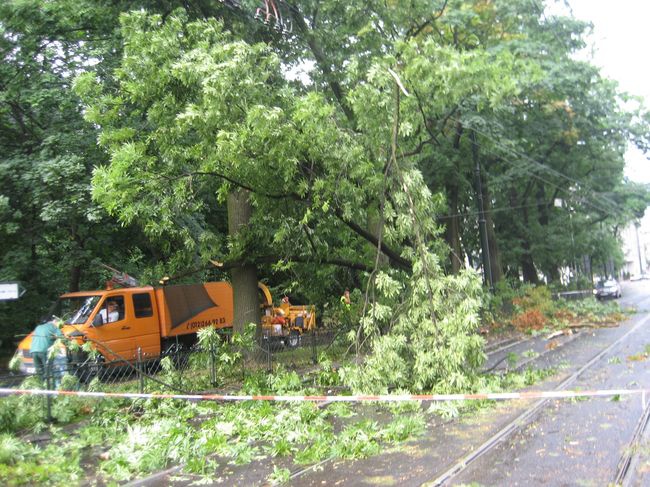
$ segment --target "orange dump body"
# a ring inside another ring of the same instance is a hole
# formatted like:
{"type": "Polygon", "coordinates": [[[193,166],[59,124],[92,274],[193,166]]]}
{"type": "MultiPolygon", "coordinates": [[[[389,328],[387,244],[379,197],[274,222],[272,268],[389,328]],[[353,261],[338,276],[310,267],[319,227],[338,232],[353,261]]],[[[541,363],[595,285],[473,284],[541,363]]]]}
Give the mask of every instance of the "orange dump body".
{"type": "Polygon", "coordinates": [[[171,286],[155,289],[156,300],[159,305],[160,337],[172,337],[186,334],[195,333],[201,328],[209,326],[220,328],[233,326],[233,293],[231,285],[226,282],[212,282],[204,284],[171,286]]]}

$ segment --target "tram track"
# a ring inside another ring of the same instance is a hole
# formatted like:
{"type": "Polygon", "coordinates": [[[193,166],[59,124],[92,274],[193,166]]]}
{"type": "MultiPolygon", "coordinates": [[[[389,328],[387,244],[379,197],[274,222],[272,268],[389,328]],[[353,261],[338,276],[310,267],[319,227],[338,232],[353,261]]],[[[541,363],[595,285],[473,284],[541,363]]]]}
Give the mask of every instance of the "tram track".
{"type": "Polygon", "coordinates": [[[645,400],[647,399],[644,395],[643,402],[643,412],[636,425],[632,438],[620,459],[612,483],[614,485],[625,487],[631,486],[633,481],[635,471],[639,461],[638,449],[641,445],[646,433],[647,427],[650,422],[650,404],[645,400]]]}
{"type": "MultiPolygon", "coordinates": [[[[426,477],[412,478],[404,477],[405,485],[452,485],[454,480],[461,481],[461,472],[471,473],[470,466],[474,467],[479,458],[489,459],[488,453],[518,432],[523,432],[528,425],[533,425],[543,411],[548,411],[549,402],[554,399],[545,399],[537,401],[514,418],[505,424],[501,423],[497,432],[470,451],[454,460],[450,457],[443,463],[438,464],[438,472],[444,471],[431,481],[426,477]]],[[[597,353],[582,353],[580,361],[573,366],[578,368],[552,390],[558,391],[565,390],[580,379],[584,381],[583,373],[599,370],[594,366],[612,353],[617,353],[617,347],[650,321],[650,316],[641,317],[628,331],[620,330],[623,334],[612,343],[598,343],[597,353]]],[[[630,418],[628,431],[635,430],[628,444],[625,440],[622,445],[628,445],[616,471],[613,481],[622,480],[622,485],[636,485],[629,483],[639,459],[635,451],[648,431],[647,425],[650,421],[650,411],[646,408],[634,429],[634,417],[630,418]]],[[[327,458],[314,465],[300,468],[290,473],[288,485],[318,485],[325,477],[333,481],[341,476],[333,473],[337,471],[334,458],[327,458]],[[312,473],[332,470],[333,476],[323,476],[322,472],[313,477],[312,473]]],[[[526,342],[536,342],[534,337],[515,338],[495,342],[486,350],[486,354],[493,360],[503,353],[517,351],[517,346],[524,348],[526,342]]],[[[571,338],[595,336],[592,333],[577,333],[571,338]]],[[[149,484],[145,481],[141,485],[152,485],[161,480],[159,475],[157,479],[151,478],[149,484]]],[[[559,349],[573,340],[569,340],[548,351],[559,349]]],[[[546,354],[542,353],[528,362],[541,359],[546,354]]],[[[613,475],[616,459],[614,459],[609,475],[613,475]]],[[[573,353],[576,346],[572,346],[566,353],[573,353]]],[[[435,470],[429,474],[431,479],[436,472],[435,470]]],[[[435,468],[435,464],[429,464],[429,468],[435,468]]]]}
{"type": "MultiPolygon", "coordinates": [[[[494,345],[493,347],[486,350],[486,356],[492,357],[523,344],[535,341],[533,337],[516,337],[512,339],[505,340],[494,345]]],[[[308,466],[294,472],[290,475],[289,480],[293,482],[319,469],[323,469],[326,465],[336,460],[335,458],[327,458],[316,464],[308,466]]],[[[527,365],[543,357],[548,353],[557,349],[549,349],[517,365],[516,369],[520,370],[527,365]]],[[[595,362],[612,348],[608,347],[591,360],[595,362]]],[[[578,337],[581,333],[576,333],[568,340],[561,345],[563,346],[578,337]]],[[[559,390],[573,382],[565,381],[556,388],[559,390]]],[[[521,414],[514,422],[525,420],[521,414]]],[[[495,440],[495,444],[505,437],[506,436],[500,436],[495,440]]],[[[586,369],[580,369],[576,374],[576,378],[586,369]]],[[[544,403],[549,399],[539,400],[538,403],[544,403]]],[[[503,359],[499,360],[496,365],[506,359],[507,354],[503,359]]],[[[321,406],[326,407],[328,403],[325,403],[321,406]]],[[[637,329],[633,328],[628,334],[637,329]]],[[[426,482],[425,485],[430,485],[426,482]]]]}
{"type": "Polygon", "coordinates": [[[514,347],[520,344],[525,342],[530,341],[531,337],[516,337],[505,340],[486,346],[485,351],[486,355],[491,355],[496,354],[514,347]]]}
{"type": "MultiPolygon", "coordinates": [[[[465,455],[455,461],[449,468],[432,480],[421,484],[428,487],[435,487],[445,485],[469,467],[475,461],[489,452],[506,439],[526,426],[544,407],[551,399],[542,399],[537,401],[481,444],[465,455]]],[[[614,342],[596,354],[582,366],[553,389],[555,391],[560,391],[575,383],[582,374],[594,366],[605,356],[624,342],[628,337],[636,332],[650,320],[650,316],[647,316],[614,342]]],[[[650,408],[646,408],[637,428],[641,432],[635,433],[635,437],[641,437],[650,419],[650,408]]],[[[623,476],[629,471],[630,460],[621,459],[619,464],[623,476]]]]}

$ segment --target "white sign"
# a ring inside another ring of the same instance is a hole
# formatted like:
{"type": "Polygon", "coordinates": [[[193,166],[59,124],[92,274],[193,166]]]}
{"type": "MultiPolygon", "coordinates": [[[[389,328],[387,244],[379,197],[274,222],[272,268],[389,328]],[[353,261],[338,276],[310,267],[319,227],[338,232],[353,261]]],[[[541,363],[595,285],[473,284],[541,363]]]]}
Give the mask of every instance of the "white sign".
{"type": "Polygon", "coordinates": [[[0,301],[9,300],[15,300],[20,298],[26,291],[21,287],[19,283],[15,282],[0,282],[0,301]]]}

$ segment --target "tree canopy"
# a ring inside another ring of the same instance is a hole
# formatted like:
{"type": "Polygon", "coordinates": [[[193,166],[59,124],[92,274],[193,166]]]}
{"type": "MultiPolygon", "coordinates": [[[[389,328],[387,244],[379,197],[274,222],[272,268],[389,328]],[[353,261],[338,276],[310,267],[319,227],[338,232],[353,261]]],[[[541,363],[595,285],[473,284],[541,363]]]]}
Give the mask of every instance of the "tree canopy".
{"type": "MultiPolygon", "coordinates": [[[[647,149],[648,115],[641,101],[622,92],[587,62],[575,60],[589,26],[570,18],[547,16],[543,0],[418,0],[410,2],[326,1],[275,2],[283,18],[256,19],[257,2],[166,1],[82,2],[8,1],[0,10],[4,64],[0,71],[1,109],[0,231],[4,233],[2,278],[39,283],[38,296],[99,279],[98,272],[79,274],[97,261],[108,261],[155,283],[160,277],[223,262],[222,270],[231,270],[236,296],[252,296],[235,305],[242,317],[255,306],[252,288],[259,277],[300,300],[330,305],[346,286],[354,288],[365,304],[359,326],[348,332],[357,349],[374,351],[377,362],[349,380],[369,389],[376,383],[432,385],[480,363],[480,339],[475,337],[481,293],[479,219],[483,220],[493,280],[510,276],[532,282],[559,282],[562,270],[573,269],[573,276],[614,258],[622,225],[642,215],[648,201],[647,189],[623,179],[624,153],[629,142],[647,149]],[[483,195],[485,213],[477,218],[477,190],[483,195]],[[28,274],[33,268],[44,269],[42,280],[28,274]]],[[[193,278],[219,277],[219,271],[210,270],[193,278]]]]}

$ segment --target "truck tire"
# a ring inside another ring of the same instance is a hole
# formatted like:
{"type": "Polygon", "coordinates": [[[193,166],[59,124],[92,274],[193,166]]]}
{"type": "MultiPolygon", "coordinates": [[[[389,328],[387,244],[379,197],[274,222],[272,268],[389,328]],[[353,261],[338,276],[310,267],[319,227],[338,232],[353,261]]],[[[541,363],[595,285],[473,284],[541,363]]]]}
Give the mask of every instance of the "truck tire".
{"type": "Polygon", "coordinates": [[[287,346],[290,348],[295,348],[299,346],[301,337],[299,332],[293,329],[290,333],[289,337],[287,339],[287,346]]]}

